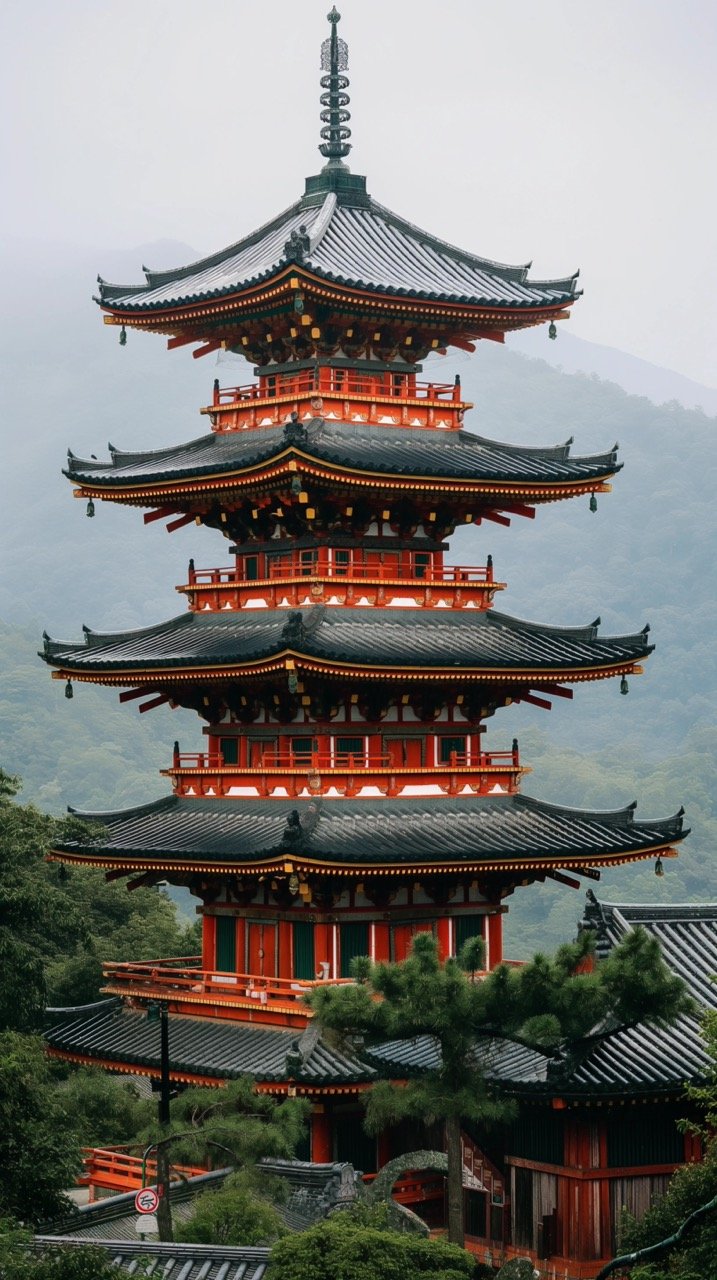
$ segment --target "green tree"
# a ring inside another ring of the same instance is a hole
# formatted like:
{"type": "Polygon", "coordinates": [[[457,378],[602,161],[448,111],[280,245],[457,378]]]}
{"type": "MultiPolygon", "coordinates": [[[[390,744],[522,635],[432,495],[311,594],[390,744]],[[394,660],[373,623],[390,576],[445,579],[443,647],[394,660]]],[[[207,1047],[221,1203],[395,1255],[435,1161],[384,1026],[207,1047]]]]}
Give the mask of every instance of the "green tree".
{"type": "Polygon", "coordinates": [[[182,1237],[184,1241],[228,1245],[270,1245],[285,1233],[286,1229],[280,1211],[274,1201],[282,1198],[283,1185],[279,1179],[268,1179],[255,1168],[247,1168],[228,1176],[221,1188],[206,1193],[196,1199],[191,1216],[182,1224],[182,1237]]]}
{"type": "Polygon", "coordinates": [[[52,841],[73,834],[81,837],[80,824],[71,819],[60,821],[42,813],[33,806],[22,806],[13,802],[20,787],[19,780],[0,771],[0,1029],[32,1031],[39,1028],[46,999],[45,964],[56,953],[72,949],[86,939],[86,929],[80,912],[61,889],[59,868],[49,866],[44,859],[52,841]]]}
{"type": "Polygon", "coordinates": [[[137,1144],[151,1123],[157,1106],[151,1099],[140,1096],[133,1082],[121,1077],[110,1075],[100,1068],[88,1067],[75,1068],[63,1063],[51,1063],[51,1072],[58,1082],[55,1097],[57,1104],[72,1125],[82,1146],[97,1147],[137,1144]]]}
{"type": "Polygon", "coordinates": [[[387,1229],[388,1215],[384,1206],[370,1209],[363,1207],[339,1212],[298,1235],[284,1237],[272,1248],[269,1278],[279,1280],[405,1280],[409,1277],[430,1276],[435,1280],[463,1280],[474,1275],[474,1260],[468,1253],[453,1245],[387,1229]]]}
{"type": "MultiPolygon", "coordinates": [[[[291,1158],[303,1135],[310,1104],[303,1100],[290,1098],[279,1101],[267,1094],[257,1092],[251,1077],[245,1076],[218,1089],[206,1088],[187,1089],[174,1100],[171,1123],[157,1139],[156,1131],[147,1133],[147,1141],[157,1153],[158,1182],[167,1182],[169,1154],[175,1163],[190,1163],[202,1159],[220,1165],[231,1165],[238,1170],[251,1170],[262,1157],[291,1158]]],[[[162,1194],[158,1211],[158,1223],[161,1240],[171,1240],[173,1235],[169,1195],[162,1194]]],[[[245,1179],[241,1184],[248,1194],[249,1182],[245,1179]]]]}
{"type": "Polygon", "coordinates": [[[48,998],[53,1005],[60,1006],[87,1003],[100,998],[103,963],[108,961],[141,960],[173,956],[193,956],[201,950],[200,923],[185,925],[178,921],[174,904],[161,890],[150,888],[139,889],[130,894],[123,883],[106,883],[102,873],[91,869],[63,867],[62,887],[85,921],[86,936],[74,950],[58,953],[47,967],[48,998]]]}
{"type": "Polygon", "coordinates": [[[29,1234],[15,1229],[12,1223],[0,1221],[0,1276],[5,1280],[126,1280],[127,1272],[113,1264],[105,1251],[93,1246],[74,1246],[52,1248],[39,1255],[31,1250],[31,1238],[29,1234]]]}
{"type": "Polygon", "coordinates": [[[593,935],[584,932],[576,943],[562,946],[551,959],[540,954],[521,968],[498,967],[483,979],[473,980],[483,961],[483,945],[475,938],[466,943],[458,958],[440,963],[436,943],[428,934],[417,935],[408,959],[400,963],[374,964],[365,957],[354,962],[355,985],[319,988],[308,998],[322,1027],[344,1036],[362,1037],[369,1045],[419,1036],[432,1036],[440,1050],[440,1065],[398,1087],[388,1080],[378,1082],[367,1095],[366,1126],[372,1133],[405,1119],[443,1123],[448,1164],[448,1234],[453,1244],[463,1244],[462,1172],[460,1134],[463,1119],[484,1125],[508,1118],[513,1105],[487,1077],[480,1045],[496,1038],[512,1038],[546,1051],[571,1051],[595,1028],[646,1021],[665,1024],[692,1005],[682,982],[664,966],[656,938],[636,928],[592,972],[579,972],[593,949],[593,935]]]}
{"type": "MultiPolygon", "coordinates": [[[[713,1140],[708,1147],[703,1162],[684,1166],[675,1173],[663,1198],[651,1208],[639,1224],[625,1213],[622,1224],[620,1253],[638,1251],[668,1239],[697,1208],[717,1196],[717,1143],[713,1140]]],[[[714,1274],[717,1255],[717,1209],[695,1225],[677,1247],[668,1250],[656,1260],[637,1265],[631,1272],[632,1280],[704,1280],[714,1274]]]]}
{"type": "Polygon", "coordinates": [[[81,1164],[81,1157],[73,1120],[62,1106],[39,1039],[14,1032],[0,1033],[0,1214],[23,1221],[36,1223],[68,1210],[69,1204],[62,1190],[73,1185],[81,1164]]]}
{"type": "Polygon", "coordinates": [[[59,819],[39,811],[35,806],[15,803],[21,782],[0,770],[0,1028],[31,1032],[39,1029],[46,1004],[68,1005],[85,1003],[100,998],[102,962],[109,959],[150,959],[165,955],[194,954],[199,946],[198,926],[179,925],[174,905],[160,890],[141,888],[131,895],[122,884],[106,884],[102,872],[46,862],[51,847],[69,840],[90,841],[97,829],[72,817],[59,819]]]}
{"type": "MultiPolygon", "coordinates": [[[[639,1223],[628,1215],[624,1215],[621,1236],[621,1252],[632,1252],[653,1246],[673,1235],[694,1211],[717,1196],[717,1104],[717,1010],[710,1010],[704,1015],[703,1030],[712,1065],[703,1084],[686,1089],[687,1095],[703,1112],[702,1124],[686,1126],[700,1133],[705,1144],[704,1162],[682,1166],[671,1180],[665,1196],[651,1208],[639,1223]]],[[[717,1250],[717,1208],[694,1225],[678,1245],[657,1260],[637,1266],[632,1272],[633,1280],[700,1280],[714,1273],[717,1250]]]]}

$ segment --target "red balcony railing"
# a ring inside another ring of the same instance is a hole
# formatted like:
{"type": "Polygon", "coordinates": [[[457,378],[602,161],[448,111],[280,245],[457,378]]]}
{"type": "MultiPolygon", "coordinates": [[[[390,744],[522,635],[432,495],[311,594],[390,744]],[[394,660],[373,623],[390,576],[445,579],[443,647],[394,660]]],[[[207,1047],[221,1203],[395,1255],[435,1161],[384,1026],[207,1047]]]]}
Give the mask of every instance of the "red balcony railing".
{"type": "Polygon", "coordinates": [[[206,752],[187,753],[176,751],[173,756],[173,769],[189,769],[215,771],[221,769],[239,773],[255,772],[265,770],[315,770],[323,772],[331,770],[342,772],[361,770],[369,773],[381,770],[415,773],[432,773],[458,768],[479,771],[489,769],[508,771],[520,768],[518,751],[468,753],[451,751],[448,759],[435,764],[411,765],[398,764],[388,753],[322,751],[308,752],[273,749],[263,752],[257,763],[246,766],[236,764],[226,765],[222,754],[206,752]]]}
{"type": "Polygon", "coordinates": [[[322,368],[316,371],[305,370],[293,375],[289,374],[277,375],[274,379],[264,378],[255,383],[223,388],[215,386],[212,405],[224,407],[249,402],[294,398],[298,396],[316,395],[355,396],[370,399],[394,400],[399,399],[451,402],[462,404],[460,383],[418,381],[411,375],[384,373],[366,374],[359,370],[322,368]]]}
{"type": "MultiPolygon", "coordinates": [[[[156,1159],[143,1160],[142,1154],[131,1154],[127,1147],[82,1148],[83,1168],[76,1185],[115,1191],[119,1193],[140,1189],[143,1184],[152,1186],[157,1180],[157,1166],[156,1159]]],[[[179,1182],[206,1173],[206,1168],[198,1165],[174,1165],[170,1165],[170,1180],[179,1182]]]]}
{"type": "Polygon", "coordinates": [[[228,567],[197,569],[190,567],[188,577],[189,587],[232,585],[254,587],[259,583],[295,578],[342,579],[349,581],[398,582],[407,586],[431,584],[464,585],[493,584],[493,566],[445,566],[441,568],[419,565],[410,567],[408,571],[394,564],[381,563],[372,565],[351,563],[345,564],[321,564],[301,559],[301,551],[271,557],[268,564],[268,574],[265,578],[247,579],[240,577],[238,568],[228,567]]]}
{"type": "Polygon", "coordinates": [[[305,980],[204,970],[191,964],[199,957],[191,957],[184,960],[175,959],[140,962],[117,962],[103,965],[103,974],[108,992],[150,999],[162,998],[181,1004],[229,1004],[235,1007],[255,1008],[259,1011],[294,1012],[304,1017],[312,1016],[303,1002],[303,997],[315,987],[351,983],[352,979],[327,979],[305,980]]]}

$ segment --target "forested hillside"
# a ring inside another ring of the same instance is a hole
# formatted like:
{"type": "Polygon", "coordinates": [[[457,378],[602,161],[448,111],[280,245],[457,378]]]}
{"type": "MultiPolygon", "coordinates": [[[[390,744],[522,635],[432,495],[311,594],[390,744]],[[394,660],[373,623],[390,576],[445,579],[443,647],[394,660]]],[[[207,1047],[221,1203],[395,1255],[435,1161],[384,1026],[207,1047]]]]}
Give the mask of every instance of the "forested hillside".
{"type": "MultiPolygon", "coordinates": [[[[496,607],[519,616],[557,624],[586,623],[600,614],[605,632],[636,631],[649,620],[657,650],[623,698],[616,682],[576,688],[572,703],[560,701],[551,713],[514,707],[491,723],[486,745],[499,748],[518,735],[524,760],[535,766],[525,790],[562,803],[611,808],[638,798],[641,816],[662,816],[685,804],[694,834],[659,882],[648,863],[617,871],[602,883],[603,896],[647,900],[656,894],[669,900],[715,897],[715,651],[716,607],[712,589],[717,465],[714,442],[717,420],[676,405],[659,406],[592,377],[564,374],[543,362],[485,342],[473,358],[435,360],[432,375],[447,380],[460,371],[465,395],[477,405],[466,425],[474,433],[515,443],[550,444],[575,436],[574,453],[602,451],[618,440],[624,469],[592,515],[586,498],[539,510],[534,521],[517,518],[509,531],[492,524],[456,534],[450,554],[455,563],[482,563],[491,551],[498,579],[509,582],[496,607]]],[[[190,554],[200,567],[228,562],[220,535],[191,527],[169,537],[157,523],[144,529],[139,511],[98,509],[90,521],[60,474],[68,444],[78,454],[104,456],[108,439],[119,448],[159,446],[205,433],[197,409],[210,398],[213,377],[228,385],[248,379],[249,367],[235,362],[220,368],[181,352],[166,354],[163,340],[131,333],[124,349],[90,300],[95,270],[120,281],[138,277],[140,256],[53,251],[6,263],[5,288],[15,321],[0,354],[8,397],[6,413],[3,574],[0,589],[2,656],[0,719],[6,770],[24,776],[26,797],[57,813],[68,803],[95,809],[131,804],[162,794],[165,784],[155,771],[168,763],[174,737],[188,750],[201,744],[200,726],[192,716],[161,709],[140,718],[133,707],[119,708],[114,692],[78,687],[72,702],[36,656],[43,628],[62,639],[78,636],[83,622],[101,630],[147,625],[184,609],[172,586],[184,577],[190,554]]],[[[567,934],[582,905],[581,896],[553,887],[517,895],[511,910],[514,955],[567,934]]],[[[182,246],[157,246],[146,252],[155,268],[190,256],[182,246]]]]}

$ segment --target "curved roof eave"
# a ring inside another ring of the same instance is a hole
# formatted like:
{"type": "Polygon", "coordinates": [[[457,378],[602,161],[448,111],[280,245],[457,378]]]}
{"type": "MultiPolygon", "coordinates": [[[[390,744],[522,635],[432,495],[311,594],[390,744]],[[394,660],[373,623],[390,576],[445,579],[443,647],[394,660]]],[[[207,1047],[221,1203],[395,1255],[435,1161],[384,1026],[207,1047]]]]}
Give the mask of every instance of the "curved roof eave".
{"type": "Polygon", "coordinates": [[[320,206],[300,200],[247,236],[224,249],[179,268],[155,272],[145,268],[146,284],[129,286],[111,284],[98,277],[100,288],[99,305],[113,314],[156,313],[219,300],[265,283],[288,268],[304,269],[324,281],[374,294],[504,310],[548,309],[572,303],[580,293],[575,287],[579,272],[553,280],[532,281],[528,277],[529,265],[506,265],[468,252],[423,230],[368,197],[354,211],[354,235],[347,247],[344,241],[351,201],[338,200],[331,194],[320,206]],[[392,283],[386,269],[388,247],[381,243],[389,227],[399,239],[401,263],[392,283]],[[482,291],[451,288],[448,281],[459,281],[463,267],[484,277],[482,291]],[[284,234],[294,233],[303,215],[307,241],[306,251],[292,256],[290,239],[283,244],[284,234]],[[258,251],[248,263],[237,262],[215,286],[207,276],[253,249],[258,251]],[[179,285],[194,280],[196,285],[179,292],[179,285]],[[411,277],[425,283],[410,287],[411,277]],[[268,241],[262,260],[261,241],[268,241]],[[328,233],[341,224],[335,238],[328,233]],[[442,270],[446,287],[439,287],[442,270]],[[330,239],[337,240],[332,249],[327,246],[330,239]]]}

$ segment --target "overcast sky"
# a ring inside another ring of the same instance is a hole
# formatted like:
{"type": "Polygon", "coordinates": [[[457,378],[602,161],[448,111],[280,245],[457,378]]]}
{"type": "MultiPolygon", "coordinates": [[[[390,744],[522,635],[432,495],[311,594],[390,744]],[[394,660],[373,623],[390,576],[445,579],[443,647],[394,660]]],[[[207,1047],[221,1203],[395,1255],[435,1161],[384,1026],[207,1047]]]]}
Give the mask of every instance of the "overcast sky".
{"type": "MultiPolygon", "coordinates": [[[[512,263],[532,261],[537,278],[570,273],[579,266],[585,293],[569,326],[576,335],[628,351],[712,386],[717,384],[717,145],[717,0],[353,0],[343,0],[340,33],[349,43],[353,170],[367,175],[370,194],[424,228],[479,254],[512,263]]],[[[1,209],[4,237],[71,243],[97,248],[97,270],[103,274],[103,253],[175,239],[205,254],[239,238],[298,198],[306,175],[317,171],[319,47],[328,32],[326,0],[85,0],[6,0],[2,17],[3,174],[12,184],[1,209]]]]}

